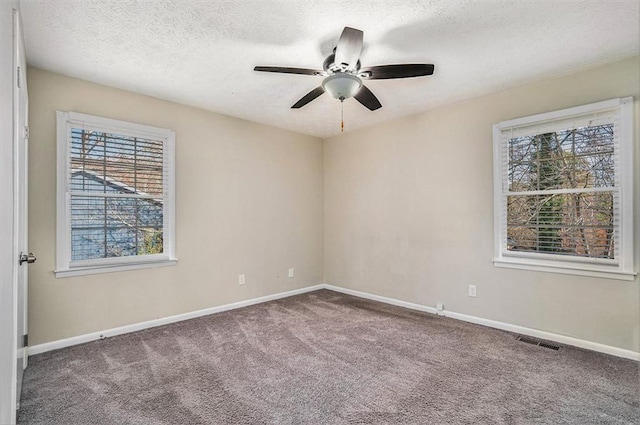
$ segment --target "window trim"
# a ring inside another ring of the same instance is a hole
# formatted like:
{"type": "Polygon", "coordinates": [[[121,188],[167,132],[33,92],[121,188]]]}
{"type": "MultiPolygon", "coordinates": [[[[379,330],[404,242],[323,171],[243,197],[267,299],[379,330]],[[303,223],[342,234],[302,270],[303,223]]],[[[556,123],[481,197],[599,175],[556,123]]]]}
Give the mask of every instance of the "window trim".
{"type": "Polygon", "coordinates": [[[56,278],[130,270],[173,265],[177,263],[175,255],[175,132],[166,129],[74,112],[56,111],[57,121],[57,152],[56,261],[56,268],[54,272],[56,278]],[[152,138],[162,141],[166,157],[166,169],[162,171],[166,176],[166,203],[163,207],[163,254],[156,254],[75,261],[71,261],[71,247],[69,225],[68,197],[69,175],[68,139],[72,127],[76,127],[145,138],[152,138]]]}
{"type": "Polygon", "coordinates": [[[501,122],[493,125],[493,164],[494,228],[494,266],[498,267],[606,278],[632,281],[637,274],[634,263],[633,194],[633,127],[634,123],[633,112],[633,97],[624,97],[580,106],[501,122]],[[508,251],[503,243],[506,239],[506,229],[502,225],[502,217],[504,206],[502,173],[503,167],[508,166],[508,159],[502,157],[502,131],[507,128],[544,124],[550,121],[575,117],[615,109],[619,109],[620,121],[619,166],[615,171],[620,173],[620,225],[619,240],[615,242],[620,244],[620,258],[615,260],[606,260],[574,258],[559,255],[508,251]]]}

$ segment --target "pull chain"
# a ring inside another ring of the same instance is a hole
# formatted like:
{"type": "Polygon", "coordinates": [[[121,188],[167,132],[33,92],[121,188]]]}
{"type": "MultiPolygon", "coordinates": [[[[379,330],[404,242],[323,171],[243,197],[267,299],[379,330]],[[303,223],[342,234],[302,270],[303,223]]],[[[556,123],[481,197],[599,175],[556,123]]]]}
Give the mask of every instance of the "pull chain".
{"type": "Polygon", "coordinates": [[[341,132],[344,132],[344,99],[341,99],[341,132]]]}

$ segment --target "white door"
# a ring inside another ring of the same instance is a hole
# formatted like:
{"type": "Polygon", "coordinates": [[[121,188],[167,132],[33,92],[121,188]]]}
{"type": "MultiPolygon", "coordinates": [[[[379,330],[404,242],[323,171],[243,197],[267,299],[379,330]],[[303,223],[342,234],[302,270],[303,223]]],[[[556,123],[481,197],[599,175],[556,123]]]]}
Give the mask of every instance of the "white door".
{"type": "Polygon", "coordinates": [[[28,269],[27,265],[35,261],[35,257],[28,251],[28,234],[27,230],[28,218],[28,101],[26,78],[26,63],[24,50],[20,17],[18,12],[14,11],[13,25],[14,29],[14,62],[16,66],[14,90],[14,132],[16,176],[15,183],[15,214],[16,244],[18,251],[16,256],[17,266],[17,286],[16,291],[17,297],[16,314],[17,332],[16,351],[17,364],[16,401],[19,408],[22,383],[23,371],[27,364],[28,355],[27,350],[27,297],[28,269]]]}

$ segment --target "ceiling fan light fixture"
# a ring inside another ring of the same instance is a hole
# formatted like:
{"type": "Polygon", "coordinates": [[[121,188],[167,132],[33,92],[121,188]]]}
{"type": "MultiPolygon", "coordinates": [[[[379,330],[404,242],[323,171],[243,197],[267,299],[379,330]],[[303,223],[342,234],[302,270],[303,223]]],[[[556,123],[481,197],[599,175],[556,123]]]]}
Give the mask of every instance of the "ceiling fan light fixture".
{"type": "Polygon", "coordinates": [[[343,100],[355,95],[362,86],[362,81],[356,76],[345,73],[336,73],[324,79],[322,83],[323,89],[336,99],[343,100]]]}

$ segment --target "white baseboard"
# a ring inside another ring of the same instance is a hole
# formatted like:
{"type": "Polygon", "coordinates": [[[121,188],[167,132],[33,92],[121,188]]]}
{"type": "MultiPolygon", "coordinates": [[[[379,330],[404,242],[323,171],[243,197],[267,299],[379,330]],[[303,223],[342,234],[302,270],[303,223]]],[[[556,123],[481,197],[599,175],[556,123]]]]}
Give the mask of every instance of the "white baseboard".
{"type": "Polygon", "coordinates": [[[530,336],[541,339],[560,343],[565,345],[569,345],[633,360],[640,361],[640,353],[594,342],[563,335],[496,321],[444,310],[444,316],[485,326],[530,336]]]}
{"type": "Polygon", "coordinates": [[[399,300],[358,291],[336,286],[328,284],[324,284],[323,287],[330,290],[358,297],[381,302],[414,310],[431,313],[432,314],[437,314],[437,309],[432,307],[422,305],[399,300]]]}
{"type": "Polygon", "coordinates": [[[556,342],[624,358],[640,361],[640,353],[633,351],[567,336],[525,327],[478,317],[468,315],[445,310],[439,313],[435,308],[377,295],[375,295],[327,284],[319,285],[330,290],[402,307],[434,314],[439,314],[451,318],[511,332],[531,336],[537,338],[556,342]]]}
{"type": "Polygon", "coordinates": [[[547,340],[633,360],[640,361],[640,353],[572,337],[482,318],[446,310],[439,313],[436,308],[345,288],[327,284],[321,284],[308,287],[210,308],[124,326],[45,343],[28,347],[29,355],[34,355],[62,348],[80,344],[104,338],[151,328],[216,313],[235,309],[322,289],[326,289],[388,304],[433,314],[440,314],[446,317],[547,340]]]}
{"type": "Polygon", "coordinates": [[[322,284],[261,297],[233,303],[176,315],[133,324],[77,336],[36,345],[28,347],[29,355],[34,355],[54,350],[84,343],[105,338],[173,323],[221,312],[240,308],[296,295],[321,289],[326,286],[322,284]]]}

